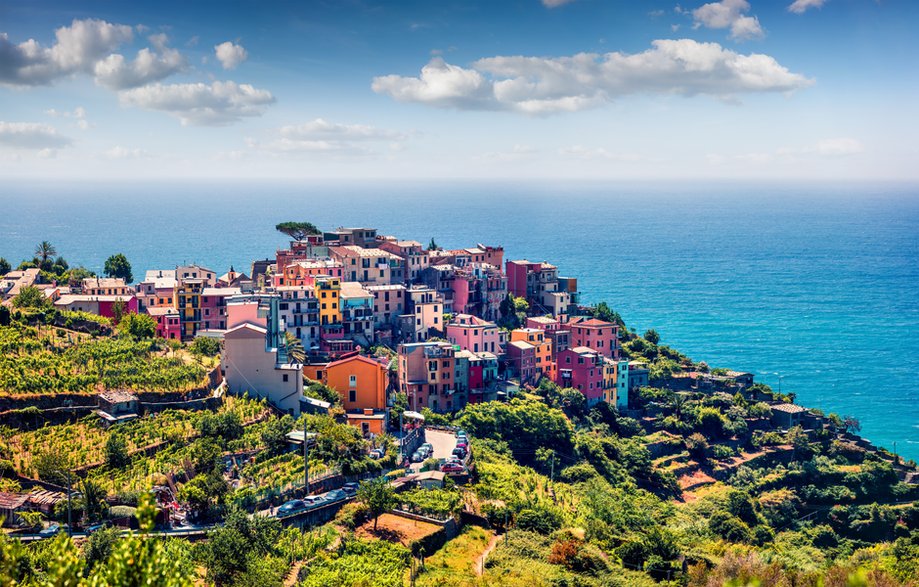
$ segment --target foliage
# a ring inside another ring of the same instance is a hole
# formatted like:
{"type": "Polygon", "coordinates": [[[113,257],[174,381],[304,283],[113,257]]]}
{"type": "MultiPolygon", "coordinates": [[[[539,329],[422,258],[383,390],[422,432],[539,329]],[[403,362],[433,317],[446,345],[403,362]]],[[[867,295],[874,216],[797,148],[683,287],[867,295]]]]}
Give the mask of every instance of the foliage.
{"type": "Polygon", "coordinates": [[[156,322],[154,318],[147,314],[128,313],[122,317],[118,324],[119,331],[136,339],[150,339],[154,337],[156,333],[156,322]]]}
{"type": "Polygon", "coordinates": [[[410,554],[408,549],[400,545],[382,541],[353,540],[346,540],[338,552],[315,560],[307,567],[305,579],[300,583],[301,587],[325,587],[333,585],[364,585],[378,587],[402,587],[404,575],[409,566],[410,554]]]}
{"type": "Polygon", "coordinates": [[[357,492],[357,498],[368,507],[370,515],[374,521],[373,529],[376,531],[379,516],[393,509],[396,503],[395,493],[393,487],[385,477],[378,477],[361,483],[357,492]]]}
{"type": "Polygon", "coordinates": [[[306,353],[301,340],[289,332],[285,332],[285,342],[287,350],[288,359],[290,363],[306,363],[306,353]]]}
{"type": "Polygon", "coordinates": [[[115,469],[123,468],[130,463],[130,458],[126,442],[122,436],[118,434],[110,434],[105,445],[105,462],[106,466],[115,469]]]}
{"type": "Polygon", "coordinates": [[[118,253],[107,258],[104,264],[104,274],[109,277],[122,279],[127,283],[133,282],[132,268],[130,263],[123,253],[118,253]]]}
{"type": "Polygon", "coordinates": [[[660,337],[657,331],[653,329],[649,329],[644,333],[643,337],[645,340],[654,345],[657,345],[660,341],[660,337]]]}
{"type": "Polygon", "coordinates": [[[42,290],[34,286],[26,286],[21,288],[18,294],[12,300],[13,307],[20,308],[46,309],[51,307],[51,302],[44,294],[42,290]]]}
{"type": "Polygon", "coordinates": [[[551,448],[560,452],[571,453],[572,447],[573,427],[562,411],[538,401],[516,398],[507,403],[489,402],[467,406],[458,424],[476,438],[490,438],[507,443],[517,459],[523,462],[533,462],[536,450],[541,447],[551,448]]]}
{"type": "Polygon", "coordinates": [[[275,226],[276,230],[288,236],[297,241],[302,241],[308,236],[321,234],[321,231],[313,224],[309,222],[299,222],[290,221],[280,223],[275,226]]]}
{"type": "Polygon", "coordinates": [[[3,276],[11,271],[11,266],[7,259],[0,257],[0,276],[3,276]]]}
{"type": "Polygon", "coordinates": [[[214,338],[201,336],[195,338],[189,346],[189,350],[193,355],[201,357],[205,356],[210,357],[218,355],[220,352],[220,341],[214,338]]]}

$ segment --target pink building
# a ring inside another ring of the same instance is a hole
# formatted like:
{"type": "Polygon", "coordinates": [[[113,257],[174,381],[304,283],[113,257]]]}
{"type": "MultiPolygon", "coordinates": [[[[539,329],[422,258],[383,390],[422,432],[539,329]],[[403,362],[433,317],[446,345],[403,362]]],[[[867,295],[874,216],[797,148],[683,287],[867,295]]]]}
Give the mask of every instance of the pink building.
{"type": "Polygon", "coordinates": [[[227,327],[227,298],[232,296],[241,294],[241,289],[237,287],[205,287],[202,292],[201,301],[201,328],[207,330],[225,330],[227,327]]]}
{"type": "Polygon", "coordinates": [[[463,350],[471,351],[475,353],[486,352],[497,354],[502,352],[500,344],[499,328],[493,323],[469,314],[457,314],[446,327],[446,337],[450,342],[459,346],[463,350]]]}
{"type": "Polygon", "coordinates": [[[169,306],[160,306],[158,307],[148,307],[147,312],[156,322],[156,336],[161,338],[177,340],[181,340],[181,325],[178,310],[169,306]]]}
{"type": "Polygon", "coordinates": [[[577,317],[571,319],[567,325],[571,333],[570,343],[572,347],[585,347],[595,350],[605,357],[618,360],[620,351],[618,336],[618,325],[592,318],[577,317]]]}
{"type": "Polygon", "coordinates": [[[521,385],[537,383],[536,358],[537,350],[535,346],[525,341],[518,340],[509,342],[506,348],[507,360],[507,364],[511,371],[519,378],[521,385]]]}
{"type": "Polygon", "coordinates": [[[124,304],[123,313],[137,313],[138,305],[137,298],[133,295],[82,295],[68,294],[61,296],[53,302],[55,308],[64,311],[79,311],[94,314],[108,318],[114,318],[114,306],[118,303],[124,304]]]}
{"type": "Polygon", "coordinates": [[[578,389],[586,397],[589,407],[604,399],[604,359],[601,354],[587,347],[579,346],[560,352],[557,357],[556,382],[559,386],[578,389]]]}

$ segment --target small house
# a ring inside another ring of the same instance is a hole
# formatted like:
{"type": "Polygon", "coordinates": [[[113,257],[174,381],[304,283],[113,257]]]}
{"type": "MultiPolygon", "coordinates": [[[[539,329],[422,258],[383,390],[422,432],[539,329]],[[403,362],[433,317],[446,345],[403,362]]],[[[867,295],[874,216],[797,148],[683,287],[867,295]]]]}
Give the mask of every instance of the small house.
{"type": "Polygon", "coordinates": [[[139,401],[136,395],[126,391],[108,391],[101,393],[98,397],[98,408],[96,412],[103,420],[108,425],[134,419],[138,417],[139,405],[139,401]]]}
{"type": "Polygon", "coordinates": [[[795,404],[787,403],[781,403],[771,406],[772,415],[771,420],[774,425],[786,429],[800,425],[802,417],[805,411],[803,407],[795,404]]]}

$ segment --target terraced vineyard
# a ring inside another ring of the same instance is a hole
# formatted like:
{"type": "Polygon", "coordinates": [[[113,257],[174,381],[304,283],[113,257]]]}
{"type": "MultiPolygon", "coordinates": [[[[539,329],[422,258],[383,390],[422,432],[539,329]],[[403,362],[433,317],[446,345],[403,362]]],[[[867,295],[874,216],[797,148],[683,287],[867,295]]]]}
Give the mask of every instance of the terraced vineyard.
{"type": "Polygon", "coordinates": [[[186,391],[205,385],[206,368],[199,364],[161,355],[154,341],[136,341],[129,338],[112,337],[84,340],[78,344],[68,344],[64,338],[49,334],[42,334],[37,328],[18,324],[11,326],[0,326],[0,394],[91,392],[101,389],[129,389],[147,391],[186,391]]]}

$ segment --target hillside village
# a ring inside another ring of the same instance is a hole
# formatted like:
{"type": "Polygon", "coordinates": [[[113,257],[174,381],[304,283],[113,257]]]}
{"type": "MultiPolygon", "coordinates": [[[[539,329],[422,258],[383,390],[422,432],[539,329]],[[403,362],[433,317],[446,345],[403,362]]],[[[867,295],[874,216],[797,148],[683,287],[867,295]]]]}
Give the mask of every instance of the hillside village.
{"type": "Polygon", "coordinates": [[[107,567],[120,528],[142,528],[166,536],[173,576],[221,585],[276,584],[513,584],[594,585],[671,583],[701,585],[756,578],[768,584],[843,584],[854,574],[882,584],[911,584],[919,578],[919,477],[913,464],[859,436],[858,419],[799,406],[793,393],[775,391],[746,372],[708,366],[662,344],[657,331],[635,332],[605,303],[583,305],[576,277],[564,277],[551,263],[506,259],[503,246],[481,244],[449,250],[360,228],[319,229],[306,221],[278,224],[291,243],[241,272],[193,265],[147,269],[135,284],[128,260],[119,254],[100,277],[70,266],[43,242],[33,259],[0,275],[0,510],[9,544],[30,545],[5,556],[28,561],[18,581],[40,583],[54,573],[48,543],[83,557],[86,577],[107,567]],[[257,537],[257,561],[241,550],[218,551],[218,546],[242,536],[257,537]]]}

